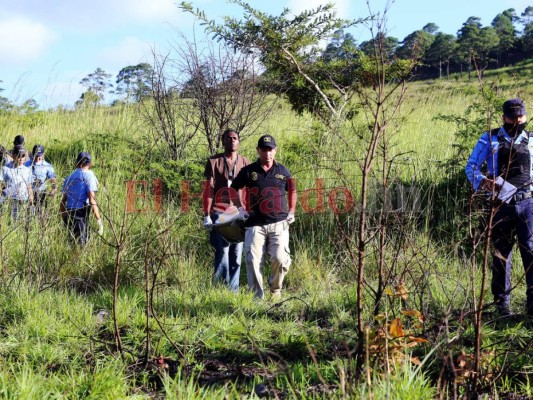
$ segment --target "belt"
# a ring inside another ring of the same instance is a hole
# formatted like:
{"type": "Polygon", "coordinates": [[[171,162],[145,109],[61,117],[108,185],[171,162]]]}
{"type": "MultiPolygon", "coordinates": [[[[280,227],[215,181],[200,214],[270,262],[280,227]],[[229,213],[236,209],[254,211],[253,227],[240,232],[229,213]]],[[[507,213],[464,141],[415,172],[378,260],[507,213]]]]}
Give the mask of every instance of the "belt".
{"type": "Polygon", "coordinates": [[[515,201],[519,201],[531,198],[532,196],[533,198],[533,193],[530,191],[526,191],[528,192],[520,192],[516,193],[512,196],[512,200],[515,201]]]}

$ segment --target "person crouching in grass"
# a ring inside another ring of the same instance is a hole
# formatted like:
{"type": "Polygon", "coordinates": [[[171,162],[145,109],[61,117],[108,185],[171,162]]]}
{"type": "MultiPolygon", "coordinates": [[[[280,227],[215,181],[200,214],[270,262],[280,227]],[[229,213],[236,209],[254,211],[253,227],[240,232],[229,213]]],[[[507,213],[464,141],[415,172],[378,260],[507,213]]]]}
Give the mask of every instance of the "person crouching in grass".
{"type": "Polygon", "coordinates": [[[98,232],[99,236],[103,234],[103,225],[100,216],[96,200],[95,194],[98,190],[98,181],[93,171],[89,170],[92,166],[91,155],[86,152],[79,152],[75,165],[76,169],[64,181],[62,189],[63,194],[60,205],[60,211],[63,221],[67,227],[73,239],[83,246],[87,243],[89,236],[88,224],[90,211],[92,211],[97,221],[99,227],[98,232]]]}
{"type": "Polygon", "coordinates": [[[16,221],[24,211],[28,209],[28,202],[31,206],[33,202],[33,195],[32,186],[33,178],[31,169],[25,166],[24,163],[27,157],[27,151],[22,145],[18,145],[11,151],[13,161],[7,165],[2,166],[0,174],[0,181],[3,187],[2,191],[3,199],[11,203],[11,216],[16,221]]]}

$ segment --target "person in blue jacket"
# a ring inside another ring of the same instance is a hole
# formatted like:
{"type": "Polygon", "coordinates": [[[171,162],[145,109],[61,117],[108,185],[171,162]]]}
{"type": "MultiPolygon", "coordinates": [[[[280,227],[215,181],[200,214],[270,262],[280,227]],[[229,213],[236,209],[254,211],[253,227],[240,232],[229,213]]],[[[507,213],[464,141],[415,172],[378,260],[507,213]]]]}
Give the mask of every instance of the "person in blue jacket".
{"type": "Polygon", "coordinates": [[[76,241],[83,246],[88,242],[88,223],[91,209],[99,226],[98,232],[99,236],[103,234],[103,224],[101,220],[95,194],[98,190],[98,181],[93,171],[89,170],[92,165],[92,159],[90,154],[86,152],[80,152],[77,157],[75,171],[65,179],[62,189],[62,197],[60,205],[60,211],[63,221],[76,241]]]}
{"type": "Polygon", "coordinates": [[[522,99],[516,98],[503,102],[502,126],[485,133],[480,137],[469,158],[465,170],[468,179],[472,184],[475,191],[482,190],[498,195],[502,188],[503,183],[513,185],[517,191],[510,197],[498,202],[493,218],[492,227],[493,256],[491,289],[499,315],[505,317],[512,315],[510,307],[512,249],[517,241],[525,271],[527,303],[527,314],[533,316],[533,164],[533,133],[526,131],[526,106],[522,99]]]}
{"type": "Polygon", "coordinates": [[[44,159],[45,150],[44,146],[38,144],[33,147],[31,159],[27,161],[24,165],[31,169],[33,177],[34,206],[35,206],[37,214],[42,217],[46,206],[47,198],[55,195],[57,191],[56,186],[56,174],[52,165],[44,159]],[[48,184],[49,182],[52,190],[48,191],[48,184]]]}
{"type": "Polygon", "coordinates": [[[0,172],[0,184],[2,191],[1,201],[6,200],[11,203],[11,217],[16,220],[27,211],[29,210],[29,206],[33,203],[33,193],[32,186],[33,178],[31,170],[23,164],[27,156],[27,150],[22,146],[17,144],[11,153],[14,160],[8,164],[1,167],[0,172]]]}

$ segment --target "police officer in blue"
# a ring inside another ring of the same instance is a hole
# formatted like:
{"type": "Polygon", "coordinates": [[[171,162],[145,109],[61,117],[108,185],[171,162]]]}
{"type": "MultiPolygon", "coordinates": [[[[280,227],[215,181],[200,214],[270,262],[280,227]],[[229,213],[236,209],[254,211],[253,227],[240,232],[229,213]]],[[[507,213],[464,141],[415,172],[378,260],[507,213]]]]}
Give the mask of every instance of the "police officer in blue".
{"type": "Polygon", "coordinates": [[[516,187],[516,192],[510,197],[498,203],[492,221],[492,239],[494,248],[491,287],[498,313],[502,317],[510,316],[511,267],[512,249],[517,241],[525,271],[527,303],[527,314],[533,316],[533,161],[533,133],[525,130],[527,117],[525,104],[522,99],[517,98],[504,101],[503,107],[502,126],[485,133],[481,136],[468,160],[465,172],[475,191],[483,190],[497,194],[501,191],[502,183],[516,187]],[[486,166],[486,174],[482,168],[486,166]]]}
{"type": "Polygon", "coordinates": [[[64,223],[70,231],[72,237],[82,246],[86,245],[89,237],[89,231],[88,227],[90,210],[92,210],[98,224],[98,234],[103,236],[103,225],[96,200],[96,193],[98,190],[98,181],[94,172],[89,169],[92,167],[92,158],[90,154],[86,152],[80,152],[77,157],[75,167],[77,168],[64,181],[62,189],[63,194],[60,205],[60,213],[64,223]]]}
{"type": "Polygon", "coordinates": [[[43,218],[47,200],[47,197],[55,195],[57,191],[56,186],[56,182],[57,180],[55,171],[52,165],[44,159],[45,150],[44,146],[38,144],[33,147],[31,160],[28,160],[24,165],[32,170],[33,178],[34,203],[36,214],[43,218]],[[48,182],[50,182],[51,190],[48,192],[48,182]]]}

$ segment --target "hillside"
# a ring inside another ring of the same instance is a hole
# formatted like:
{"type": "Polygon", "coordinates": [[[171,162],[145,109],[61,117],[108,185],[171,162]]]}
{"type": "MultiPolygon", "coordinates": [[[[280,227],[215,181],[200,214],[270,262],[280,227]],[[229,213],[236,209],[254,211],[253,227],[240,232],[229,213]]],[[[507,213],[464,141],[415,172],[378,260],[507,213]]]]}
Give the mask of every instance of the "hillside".
{"type": "Polygon", "coordinates": [[[115,106],[0,114],[0,143],[9,148],[15,135],[23,134],[30,149],[36,143],[46,146],[46,158],[54,165],[60,185],[73,168],[78,151],[90,151],[100,186],[97,196],[104,221],[104,237],[94,235],[85,249],[71,246],[59,215],[59,195],[50,199],[46,215],[12,221],[5,203],[0,218],[2,287],[0,291],[0,393],[5,399],[94,398],[238,399],[243,398],[349,398],[428,399],[466,396],[474,368],[475,312],[480,292],[486,300],[481,327],[479,398],[524,398],[533,396],[529,381],[533,319],[522,314],[526,289],[521,267],[514,268],[512,305],[519,315],[503,322],[494,315],[490,290],[481,284],[489,272],[483,263],[478,211],[463,172],[467,154],[487,125],[496,126],[501,120],[495,105],[510,97],[523,97],[531,110],[533,102],[533,61],[485,73],[482,82],[455,74],[448,80],[411,81],[397,118],[391,122],[387,141],[380,144],[371,183],[363,316],[366,326],[364,379],[356,376],[358,232],[361,166],[366,149],[366,121],[362,111],[333,132],[307,114],[297,115],[281,100],[266,120],[252,132],[243,129],[240,153],[255,160],[257,138],[264,133],[273,134],[279,146],[277,157],[297,179],[299,199],[295,224],[290,225],[292,264],[286,278],[286,288],[281,299],[255,300],[246,287],[245,267],[241,273],[241,287],[237,295],[212,282],[212,252],[202,222],[200,199],[184,196],[198,194],[208,150],[201,133],[187,144],[182,158],[172,160],[167,144],[145,120],[150,104],[122,104],[115,106]],[[163,181],[163,197],[155,199],[153,181],[163,181]]]}

